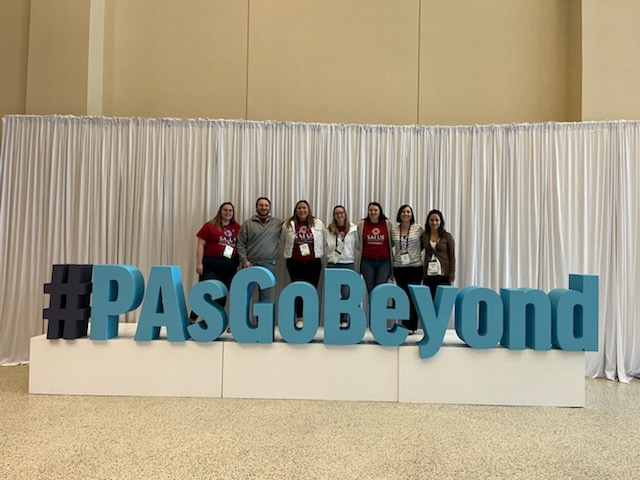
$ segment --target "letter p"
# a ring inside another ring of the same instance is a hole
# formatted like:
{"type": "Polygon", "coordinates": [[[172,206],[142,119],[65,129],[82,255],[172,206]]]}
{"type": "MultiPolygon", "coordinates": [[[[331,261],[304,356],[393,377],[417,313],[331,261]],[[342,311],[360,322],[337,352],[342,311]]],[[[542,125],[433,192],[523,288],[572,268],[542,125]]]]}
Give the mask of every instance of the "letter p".
{"type": "Polygon", "coordinates": [[[90,340],[106,340],[118,336],[118,323],[120,315],[136,309],[142,301],[144,290],[144,280],[141,272],[135,267],[128,265],[93,265],[93,285],[90,330],[90,340]]]}

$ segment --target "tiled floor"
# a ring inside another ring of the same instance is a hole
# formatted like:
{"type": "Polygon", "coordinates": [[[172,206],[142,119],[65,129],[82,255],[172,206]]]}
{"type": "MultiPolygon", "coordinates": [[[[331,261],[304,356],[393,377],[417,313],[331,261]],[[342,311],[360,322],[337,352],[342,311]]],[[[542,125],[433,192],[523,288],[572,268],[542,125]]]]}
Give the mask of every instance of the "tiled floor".
{"type": "Polygon", "coordinates": [[[28,367],[0,367],[0,479],[207,478],[269,479],[334,478],[373,479],[383,478],[492,479],[497,478],[548,479],[640,479],[640,381],[627,385],[601,379],[587,380],[587,408],[500,407],[352,402],[171,398],[45,396],[28,394],[28,367]]]}

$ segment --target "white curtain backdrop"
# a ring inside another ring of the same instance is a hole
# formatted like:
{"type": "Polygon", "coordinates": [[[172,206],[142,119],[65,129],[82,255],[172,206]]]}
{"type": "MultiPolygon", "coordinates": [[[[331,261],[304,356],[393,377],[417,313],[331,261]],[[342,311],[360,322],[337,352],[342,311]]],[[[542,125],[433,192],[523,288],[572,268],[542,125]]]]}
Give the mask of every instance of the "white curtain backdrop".
{"type": "MultiPolygon", "coordinates": [[[[53,263],[113,263],[137,265],[146,278],[152,265],[179,264],[186,289],[194,282],[195,232],[214,215],[222,201],[233,201],[240,222],[253,214],[257,196],[270,196],[276,217],[290,216],[297,199],[308,199],[315,214],[327,222],[334,205],[345,204],[352,219],[364,217],[368,201],[378,201],[393,221],[400,204],[412,204],[420,224],[431,207],[443,210],[447,228],[457,241],[457,286],[479,285],[497,290],[501,287],[567,288],[569,272],[600,275],[600,351],[587,354],[586,374],[627,381],[640,373],[640,335],[637,318],[640,263],[637,244],[640,232],[640,199],[636,185],[640,184],[640,122],[494,125],[462,127],[350,125],[207,120],[75,117],[67,116],[4,116],[0,162],[0,364],[28,362],[30,337],[43,333],[42,309],[49,305],[42,286],[50,280],[53,263]]],[[[281,265],[278,277],[279,287],[288,280],[281,265]]],[[[127,321],[136,321],[138,312],[127,315],[127,321]]]]}

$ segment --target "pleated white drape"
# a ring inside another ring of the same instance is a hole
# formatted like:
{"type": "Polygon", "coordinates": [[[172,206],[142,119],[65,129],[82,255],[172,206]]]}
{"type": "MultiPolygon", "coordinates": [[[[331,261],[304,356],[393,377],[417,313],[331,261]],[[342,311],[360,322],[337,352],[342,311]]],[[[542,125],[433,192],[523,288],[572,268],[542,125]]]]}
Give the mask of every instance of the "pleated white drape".
{"type": "MultiPolygon", "coordinates": [[[[345,204],[352,219],[364,217],[368,201],[379,201],[393,221],[400,204],[411,203],[420,224],[431,207],[443,210],[447,228],[456,240],[458,263],[456,281],[457,286],[480,285],[497,290],[501,287],[567,288],[569,273],[588,273],[600,276],[600,351],[587,354],[586,375],[628,380],[640,373],[640,335],[637,318],[640,265],[637,240],[640,232],[640,199],[636,187],[640,182],[640,122],[499,125],[460,127],[337,125],[266,122],[52,116],[8,116],[3,119],[3,138],[0,159],[0,256],[0,364],[27,362],[29,337],[43,332],[42,309],[48,305],[42,286],[49,281],[53,263],[113,263],[137,265],[146,277],[152,265],[179,264],[186,288],[195,282],[194,263],[195,232],[216,212],[221,201],[233,201],[239,221],[253,215],[255,199],[264,194],[272,199],[275,216],[289,217],[297,200],[308,199],[314,214],[327,222],[334,204],[345,204]]],[[[278,277],[280,289],[287,279],[281,266],[278,277]]],[[[126,318],[136,321],[137,311],[126,318]]]]}

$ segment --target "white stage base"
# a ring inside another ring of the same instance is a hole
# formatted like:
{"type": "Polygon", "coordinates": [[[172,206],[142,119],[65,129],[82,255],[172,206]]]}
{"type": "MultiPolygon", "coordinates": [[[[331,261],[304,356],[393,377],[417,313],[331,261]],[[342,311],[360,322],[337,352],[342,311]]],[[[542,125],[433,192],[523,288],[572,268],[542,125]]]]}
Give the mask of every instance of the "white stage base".
{"type": "Polygon", "coordinates": [[[229,334],[224,334],[219,341],[208,343],[191,341],[175,343],[167,341],[162,332],[160,339],[148,342],[134,342],[135,324],[120,324],[118,337],[107,341],[95,341],[85,338],[74,340],[49,340],[43,335],[31,338],[31,350],[29,392],[40,394],[112,395],[340,400],[503,405],[585,406],[585,352],[510,350],[501,347],[485,350],[473,349],[464,345],[453,331],[448,331],[442,349],[431,359],[421,359],[416,344],[422,335],[412,335],[401,347],[384,347],[373,342],[369,331],[362,344],[349,346],[333,346],[323,344],[321,328],[313,344],[296,345],[278,341],[271,344],[243,344],[235,342],[229,334]]]}
{"type": "Polygon", "coordinates": [[[523,350],[511,350],[500,347],[482,350],[470,348],[459,339],[453,330],[448,330],[445,339],[445,346],[432,358],[423,360],[410,348],[399,348],[399,402],[499,405],[544,406],[562,406],[583,407],[585,403],[585,353],[556,350],[547,351],[523,350]]]}
{"type": "Polygon", "coordinates": [[[118,337],[105,341],[97,341],[86,338],[71,340],[58,339],[48,340],[45,335],[31,338],[29,392],[44,394],[143,396],[222,397],[222,380],[223,342],[200,343],[191,341],[178,343],[166,341],[166,337],[150,342],[137,342],[133,340],[136,324],[120,324],[118,337]]]}
{"type": "Polygon", "coordinates": [[[268,398],[291,399],[398,401],[398,356],[397,347],[384,347],[377,344],[362,344],[347,346],[325,345],[321,343],[294,345],[281,342],[260,345],[225,342],[223,385],[223,396],[233,398],[268,398]]]}

